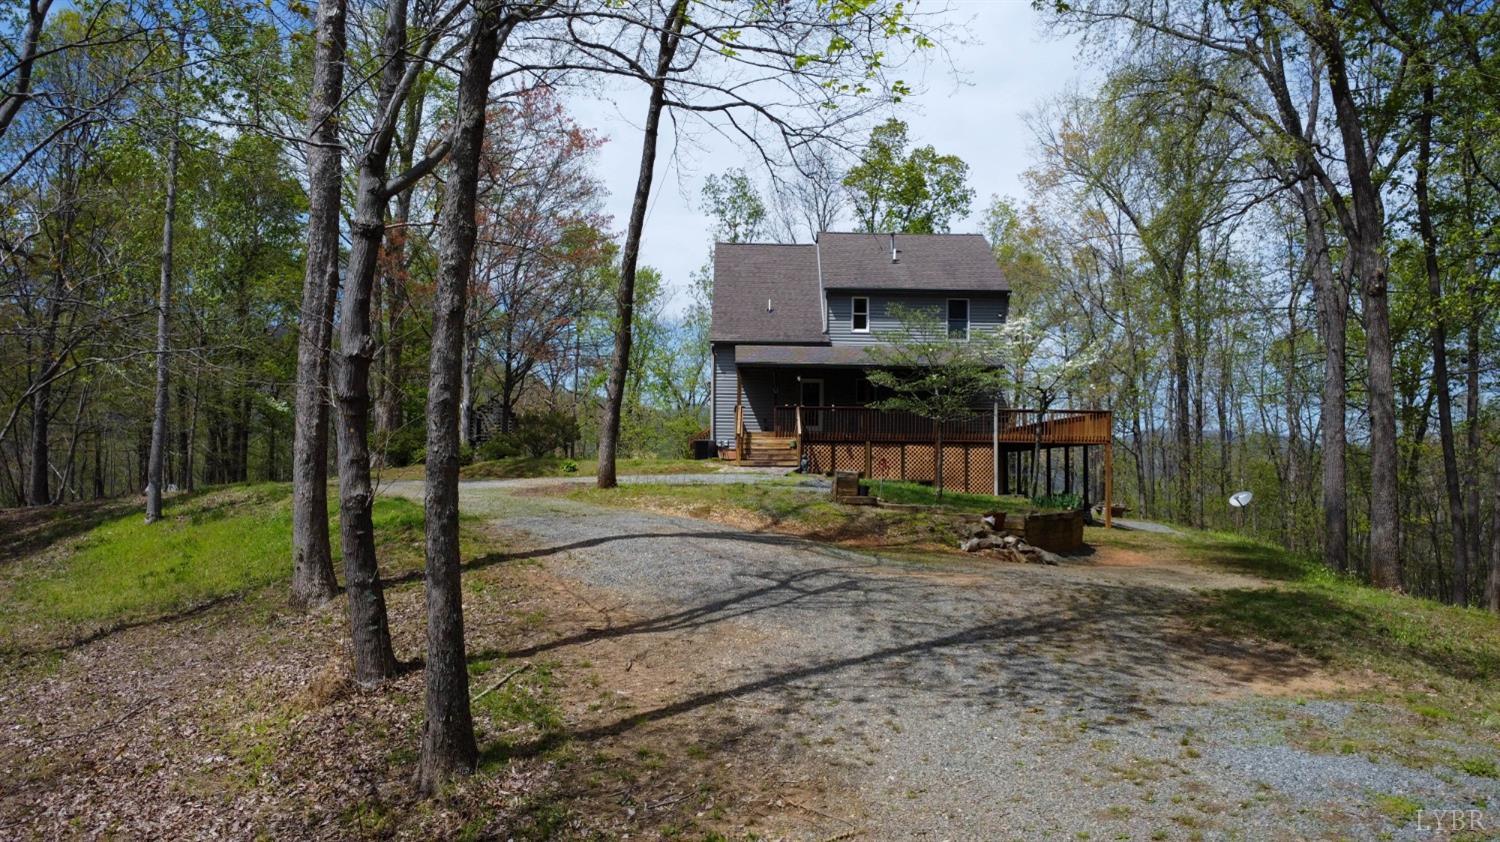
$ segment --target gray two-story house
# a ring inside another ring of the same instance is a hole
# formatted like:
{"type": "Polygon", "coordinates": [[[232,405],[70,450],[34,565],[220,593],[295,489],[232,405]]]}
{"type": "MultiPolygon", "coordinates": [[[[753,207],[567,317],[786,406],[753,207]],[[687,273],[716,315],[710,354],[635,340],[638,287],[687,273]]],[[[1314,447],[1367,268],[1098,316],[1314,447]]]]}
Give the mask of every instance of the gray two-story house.
{"type": "Polygon", "coordinates": [[[725,457],[741,457],[744,437],[762,444],[761,454],[776,453],[796,429],[791,407],[863,407],[877,397],[865,374],[878,361],[866,350],[902,327],[897,318],[900,307],[925,310],[945,324],[949,338],[960,342],[1005,322],[1010,288],[983,236],[972,234],[916,235],[825,232],[809,245],[718,244],[715,251],[712,317],[713,390],[712,436],[725,457]]]}

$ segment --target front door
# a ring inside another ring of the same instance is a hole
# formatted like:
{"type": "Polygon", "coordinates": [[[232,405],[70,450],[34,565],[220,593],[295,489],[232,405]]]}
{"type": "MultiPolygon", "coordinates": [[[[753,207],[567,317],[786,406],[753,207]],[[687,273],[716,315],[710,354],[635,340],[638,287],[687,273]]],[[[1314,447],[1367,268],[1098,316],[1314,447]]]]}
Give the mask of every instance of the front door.
{"type": "MultiPolygon", "coordinates": [[[[799,404],[804,407],[822,407],[824,400],[824,383],[823,379],[807,378],[800,378],[799,404]]],[[[803,422],[806,429],[816,430],[820,428],[821,412],[804,413],[803,422]]]]}

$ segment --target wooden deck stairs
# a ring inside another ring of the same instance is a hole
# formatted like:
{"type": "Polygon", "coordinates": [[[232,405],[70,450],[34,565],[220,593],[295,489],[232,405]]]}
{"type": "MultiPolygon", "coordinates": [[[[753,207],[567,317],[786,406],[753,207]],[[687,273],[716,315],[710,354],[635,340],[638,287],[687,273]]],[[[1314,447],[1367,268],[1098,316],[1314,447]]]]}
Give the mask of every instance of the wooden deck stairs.
{"type": "Polygon", "coordinates": [[[738,464],[747,466],[796,468],[799,463],[799,452],[796,436],[780,436],[769,433],[746,433],[744,452],[739,454],[738,464]]]}

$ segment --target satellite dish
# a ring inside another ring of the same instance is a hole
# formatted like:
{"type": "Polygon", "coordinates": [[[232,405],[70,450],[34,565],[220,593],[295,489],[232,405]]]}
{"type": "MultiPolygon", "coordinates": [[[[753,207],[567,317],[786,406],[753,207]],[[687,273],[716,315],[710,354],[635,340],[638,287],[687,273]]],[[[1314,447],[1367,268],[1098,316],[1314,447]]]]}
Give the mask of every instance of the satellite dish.
{"type": "Polygon", "coordinates": [[[1242,508],[1247,507],[1254,497],[1251,491],[1239,491],[1229,497],[1229,505],[1234,508],[1242,508]]]}

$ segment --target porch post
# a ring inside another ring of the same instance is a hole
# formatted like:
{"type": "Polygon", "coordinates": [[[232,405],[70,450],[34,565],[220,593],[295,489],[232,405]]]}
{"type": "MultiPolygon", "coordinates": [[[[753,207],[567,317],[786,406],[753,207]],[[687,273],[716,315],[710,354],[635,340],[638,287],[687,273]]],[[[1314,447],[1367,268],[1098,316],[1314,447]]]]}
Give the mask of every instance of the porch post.
{"type": "Polygon", "coordinates": [[[1085,445],[1081,448],[1082,454],[1082,502],[1085,510],[1089,509],[1091,488],[1089,473],[1089,446],[1085,445]]]}
{"type": "Polygon", "coordinates": [[[1052,496],[1053,492],[1052,452],[1053,447],[1048,447],[1045,452],[1045,459],[1044,468],[1046,475],[1045,487],[1047,496],[1052,496]]]}
{"type": "Polygon", "coordinates": [[[1104,444],[1104,524],[1106,528],[1112,528],[1113,488],[1113,474],[1112,439],[1104,444]]]}
{"type": "Polygon", "coordinates": [[[1064,461],[1064,494],[1071,494],[1073,490],[1073,479],[1072,470],[1071,447],[1066,445],[1063,449],[1064,461]]]}
{"type": "Polygon", "coordinates": [[[999,407],[998,400],[992,403],[992,462],[993,466],[992,475],[993,495],[999,496],[1001,491],[1000,451],[999,444],[999,407]]]}

